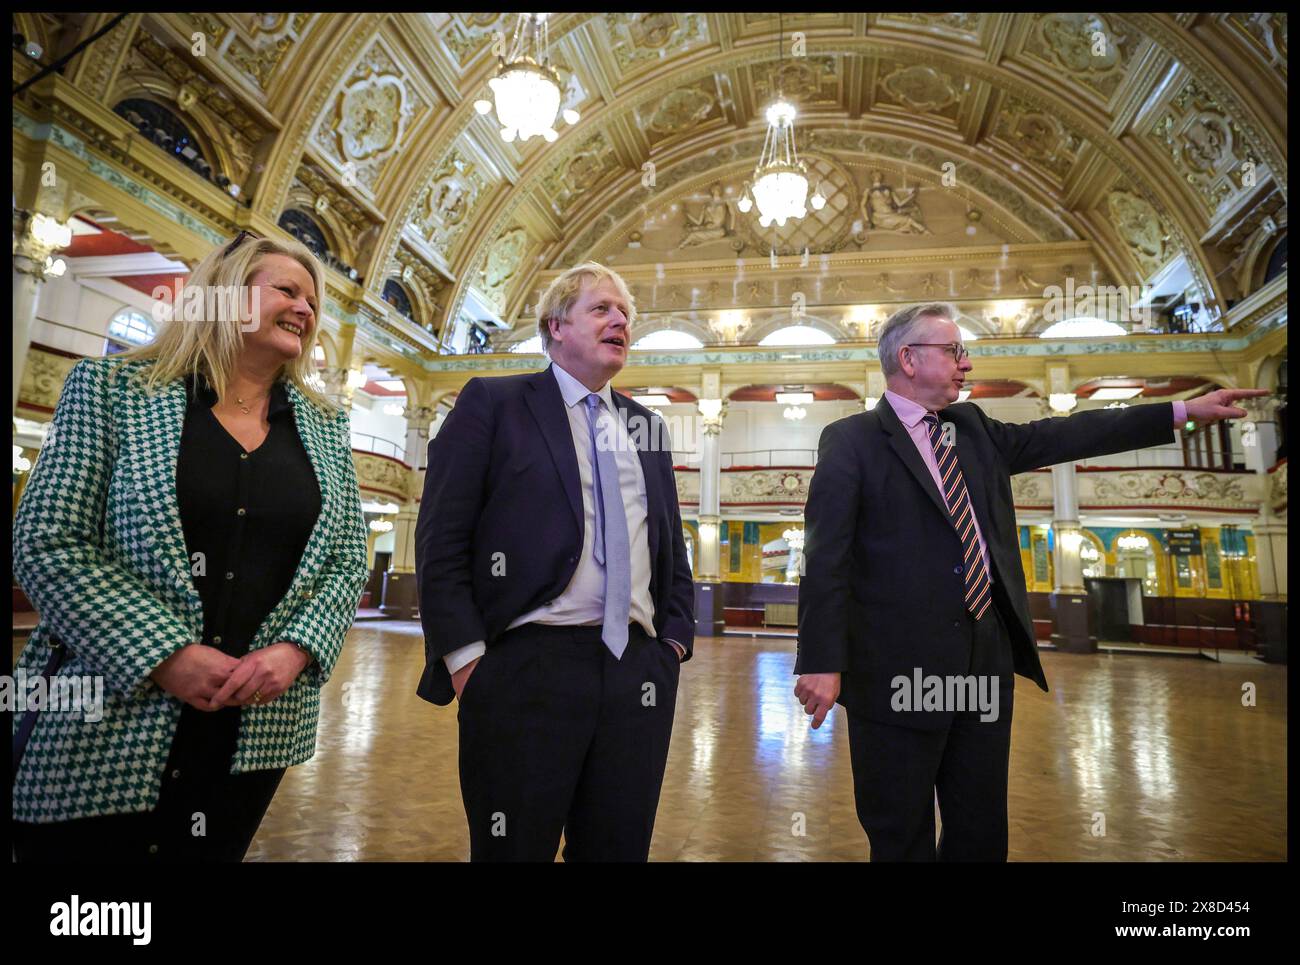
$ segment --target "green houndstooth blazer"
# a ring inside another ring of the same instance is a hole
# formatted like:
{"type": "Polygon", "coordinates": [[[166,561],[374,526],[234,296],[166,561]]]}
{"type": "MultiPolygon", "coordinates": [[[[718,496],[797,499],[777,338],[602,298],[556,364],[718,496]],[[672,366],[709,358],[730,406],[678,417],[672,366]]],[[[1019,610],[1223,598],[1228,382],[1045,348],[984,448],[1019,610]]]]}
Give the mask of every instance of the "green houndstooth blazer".
{"type": "MultiPolygon", "coordinates": [[[[176,469],[187,399],[182,379],[149,395],[129,378],[150,362],[80,361],[69,374],[41,453],[31,474],[13,526],[13,572],[41,617],[17,665],[29,675],[40,674],[46,664],[49,638],[59,639],[70,651],[58,674],[103,677],[103,718],[93,723],[77,712],[41,712],[13,786],[13,819],[41,823],[152,809],[158,801],[163,771],[184,704],[151,681],[150,672],[176,649],[202,638],[203,607],[191,576],[177,500],[176,469]]],[[[301,644],[315,659],[285,694],[268,705],[243,707],[232,773],[291,766],[314,755],[320,691],[335,665],[367,576],[365,534],[346,413],[325,413],[289,384],[296,426],[321,488],[321,510],[289,589],[258,630],[252,650],[283,640],[301,644]]]]}

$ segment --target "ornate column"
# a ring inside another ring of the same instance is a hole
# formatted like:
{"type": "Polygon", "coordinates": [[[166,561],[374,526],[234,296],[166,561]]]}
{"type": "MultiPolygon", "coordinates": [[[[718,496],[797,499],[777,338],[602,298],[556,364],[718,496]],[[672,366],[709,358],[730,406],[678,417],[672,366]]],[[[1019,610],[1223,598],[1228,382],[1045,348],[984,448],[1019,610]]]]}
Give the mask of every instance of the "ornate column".
{"type": "Polygon", "coordinates": [[[385,615],[400,619],[412,620],[418,617],[418,590],[415,577],[415,533],[419,504],[412,499],[403,503],[394,521],[394,549],[389,568],[384,577],[381,610],[385,615]]]}
{"type": "Polygon", "coordinates": [[[336,337],[336,343],[338,347],[338,355],[335,366],[322,368],[320,374],[325,386],[325,393],[331,400],[347,411],[351,409],[353,388],[349,383],[348,375],[352,365],[352,352],[356,328],[355,324],[341,324],[336,337]]]}
{"type": "Polygon", "coordinates": [[[1068,652],[1095,652],[1096,639],[1090,635],[1088,602],[1083,580],[1080,546],[1084,538],[1078,516],[1077,481],[1073,462],[1052,466],[1053,493],[1054,587],[1050,597],[1055,626],[1051,639],[1058,649],[1068,652]]]}
{"type": "Polygon", "coordinates": [[[1276,413],[1281,404],[1275,396],[1265,398],[1241,400],[1238,404],[1248,412],[1246,419],[1234,424],[1233,428],[1240,433],[1243,454],[1247,470],[1258,473],[1267,473],[1276,462],[1279,443],[1276,413]]]}
{"type": "Polygon", "coordinates": [[[428,405],[408,406],[404,410],[403,415],[407,422],[405,441],[405,460],[412,470],[417,472],[426,466],[430,427],[436,412],[436,407],[428,405]]]}
{"type": "Polygon", "coordinates": [[[55,251],[71,242],[71,230],[56,220],[40,213],[15,212],[15,234],[16,242],[13,265],[13,336],[11,417],[15,409],[39,299],[41,286],[45,278],[46,259],[55,251]]]}
{"type": "Polygon", "coordinates": [[[1260,649],[1270,662],[1287,662],[1287,528],[1286,499],[1287,465],[1276,466],[1278,443],[1277,411],[1280,404],[1275,396],[1240,401],[1248,416],[1234,427],[1240,434],[1245,463],[1249,470],[1266,476],[1265,496],[1258,515],[1253,521],[1258,579],[1261,599],[1250,604],[1254,609],[1254,620],[1260,649]]]}
{"type": "Polygon", "coordinates": [[[1271,471],[1264,503],[1253,524],[1261,600],[1252,602],[1259,647],[1267,661],[1285,663],[1287,659],[1288,590],[1287,585],[1287,462],[1271,471]]]}
{"type": "Polygon", "coordinates": [[[721,399],[720,372],[704,372],[704,382],[698,404],[701,422],[701,451],[699,513],[699,537],[696,554],[695,585],[696,631],[700,635],[721,636],[725,624],[720,563],[720,435],[725,417],[725,402],[721,399]]]}
{"type": "Polygon", "coordinates": [[[389,568],[385,574],[381,609],[385,614],[401,619],[415,619],[418,613],[418,591],[415,579],[415,532],[420,503],[413,496],[423,491],[423,471],[427,457],[428,432],[435,410],[433,406],[408,406],[403,414],[407,421],[405,444],[405,460],[409,467],[407,492],[410,497],[402,505],[394,521],[394,549],[389,568]]]}

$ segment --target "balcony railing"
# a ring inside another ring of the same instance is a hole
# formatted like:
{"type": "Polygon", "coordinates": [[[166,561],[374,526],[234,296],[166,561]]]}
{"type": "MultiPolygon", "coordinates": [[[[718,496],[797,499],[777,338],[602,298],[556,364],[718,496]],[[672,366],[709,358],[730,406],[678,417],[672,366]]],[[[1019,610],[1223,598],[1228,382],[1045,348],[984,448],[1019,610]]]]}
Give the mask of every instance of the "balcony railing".
{"type": "Polygon", "coordinates": [[[360,433],[354,431],[351,435],[351,447],[356,450],[389,456],[405,462],[405,444],[371,434],[360,433]]]}
{"type": "MultiPolygon", "coordinates": [[[[734,451],[720,453],[720,468],[727,470],[758,467],[767,468],[777,466],[812,467],[816,465],[817,451],[810,449],[764,449],[760,450],[734,451]]],[[[673,452],[673,465],[699,468],[701,457],[698,452],[673,452]]]]}

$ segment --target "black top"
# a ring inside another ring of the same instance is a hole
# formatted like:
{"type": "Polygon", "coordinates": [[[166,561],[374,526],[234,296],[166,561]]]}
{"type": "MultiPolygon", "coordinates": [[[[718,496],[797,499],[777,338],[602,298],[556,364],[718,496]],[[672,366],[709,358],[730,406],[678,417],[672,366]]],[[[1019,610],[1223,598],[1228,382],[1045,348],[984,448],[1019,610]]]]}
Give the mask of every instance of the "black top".
{"type": "Polygon", "coordinates": [[[284,382],[276,382],[271,391],[268,416],[269,432],[262,445],[249,454],[221,425],[212,410],[217,394],[202,380],[197,390],[189,379],[187,406],[177,465],[177,497],[191,571],[203,605],[203,642],[238,657],[246,653],[263,621],[288,590],[321,507],[319,482],[299,435],[284,382]]]}
{"type": "MultiPolygon", "coordinates": [[[[262,623],[288,590],[320,510],[320,491],[315,472],[300,439],[285,386],[277,381],[271,391],[268,414],[269,432],[262,444],[250,454],[224,429],[211,409],[218,397],[205,380],[186,379],[188,400],[177,463],[177,498],[191,571],[203,605],[203,642],[238,658],[247,653],[262,623]]],[[[268,802],[283,769],[228,775],[240,731],[241,707],[231,706],[209,713],[186,704],[174,738],[166,771],[212,793],[248,793],[268,802]]]]}

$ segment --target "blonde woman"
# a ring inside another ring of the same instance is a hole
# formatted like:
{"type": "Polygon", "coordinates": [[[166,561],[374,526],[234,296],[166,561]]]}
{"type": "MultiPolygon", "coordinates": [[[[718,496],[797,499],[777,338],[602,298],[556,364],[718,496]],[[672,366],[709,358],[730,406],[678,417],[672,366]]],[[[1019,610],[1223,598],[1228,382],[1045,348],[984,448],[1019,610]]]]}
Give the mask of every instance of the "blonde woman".
{"type": "Polygon", "coordinates": [[[330,676],[367,577],[364,530],[346,415],[309,386],[323,272],[304,246],[241,234],[232,243],[210,254],[194,269],[181,304],[153,343],[124,356],[80,361],[71,371],[14,522],[14,573],[41,617],[18,664],[30,676],[52,666],[59,677],[102,682],[103,702],[93,713],[47,709],[31,717],[15,714],[16,747],[12,823],[18,860],[242,860],[286,768],[314,754],[320,689],[330,676]]]}

